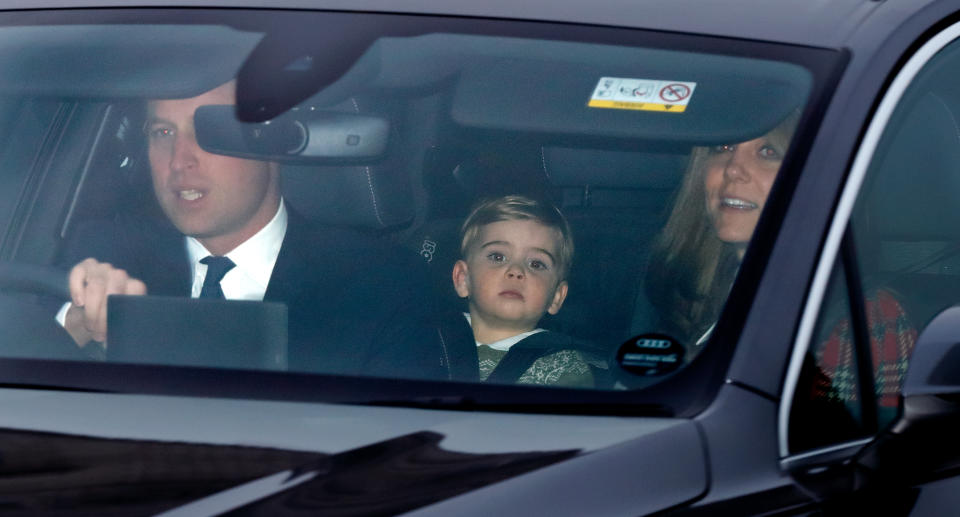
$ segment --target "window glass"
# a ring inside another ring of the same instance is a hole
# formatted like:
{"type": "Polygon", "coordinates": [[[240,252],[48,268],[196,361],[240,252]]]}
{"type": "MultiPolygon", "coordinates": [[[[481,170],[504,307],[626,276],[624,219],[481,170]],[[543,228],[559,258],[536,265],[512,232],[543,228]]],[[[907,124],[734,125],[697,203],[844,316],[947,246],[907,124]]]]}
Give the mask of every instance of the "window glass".
{"type": "Polygon", "coordinates": [[[529,23],[339,13],[191,10],[33,13],[0,26],[0,68],[0,98],[20,106],[61,106],[56,118],[0,117],[0,134],[32,140],[13,149],[3,179],[21,185],[0,193],[7,257],[18,265],[3,279],[8,323],[28,321],[0,354],[101,364],[144,364],[602,389],[634,388],[670,377],[708,344],[774,184],[806,119],[804,113],[828,52],[665,34],[529,23]],[[50,271],[72,271],[65,287],[50,271]]]}
{"type": "Polygon", "coordinates": [[[794,398],[790,431],[791,449],[797,451],[869,435],[893,421],[899,409],[899,395],[910,356],[917,337],[917,330],[905,309],[900,294],[886,287],[863,283],[852,242],[848,240],[834,269],[794,398]]]}
{"type": "Polygon", "coordinates": [[[885,425],[896,415],[897,399],[918,333],[937,313],[959,301],[956,267],[959,231],[953,222],[960,193],[960,177],[956,173],[956,164],[960,154],[960,134],[957,119],[960,96],[955,88],[944,83],[956,81],[960,46],[954,42],[935,55],[906,91],[881,139],[853,214],[852,225],[870,330],[880,424],[885,425]]]}
{"type": "MultiPolygon", "coordinates": [[[[960,92],[956,89],[960,46],[956,42],[947,46],[930,60],[904,94],[880,140],[852,214],[850,226],[852,239],[844,245],[857,272],[854,281],[859,295],[851,295],[855,313],[863,314],[864,334],[868,338],[877,429],[889,424],[898,414],[898,398],[918,334],[935,315],[960,301],[960,262],[960,227],[956,225],[960,195],[960,179],[956,166],[960,158],[960,92]]],[[[837,341],[821,335],[811,343],[811,361],[804,367],[808,381],[812,371],[830,369],[830,355],[823,355],[837,341]]],[[[846,350],[854,350],[853,342],[866,349],[865,340],[853,335],[843,342],[846,350]]],[[[828,303],[822,311],[819,325],[825,325],[834,309],[828,303]]],[[[823,445],[846,438],[839,432],[819,443],[807,445],[823,445]]],[[[829,288],[835,291],[842,279],[834,277],[829,288]]],[[[796,404],[806,389],[802,383],[798,389],[796,404]]],[[[812,414],[805,418],[814,421],[819,416],[812,414]]],[[[792,426],[807,425],[797,420],[792,426]]]]}
{"type": "Polygon", "coordinates": [[[855,345],[853,322],[846,272],[841,261],[837,261],[833,270],[821,313],[816,325],[811,347],[805,359],[792,406],[789,434],[791,451],[797,452],[864,436],[871,425],[864,421],[863,400],[860,394],[861,385],[855,345]]]}
{"type": "Polygon", "coordinates": [[[960,229],[954,224],[960,187],[960,176],[956,172],[956,164],[960,158],[960,134],[957,121],[960,96],[951,84],[956,78],[960,47],[954,42],[933,58],[905,93],[880,142],[854,213],[853,227],[858,249],[858,260],[865,287],[886,288],[901,301],[916,328],[921,328],[943,309],[957,303],[957,245],[960,229]]]}

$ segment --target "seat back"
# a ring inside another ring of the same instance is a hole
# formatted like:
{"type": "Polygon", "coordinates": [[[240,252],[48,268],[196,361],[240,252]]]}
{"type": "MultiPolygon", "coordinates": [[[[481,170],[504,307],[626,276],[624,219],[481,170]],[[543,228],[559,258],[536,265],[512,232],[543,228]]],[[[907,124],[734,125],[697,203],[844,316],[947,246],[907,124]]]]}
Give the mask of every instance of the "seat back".
{"type": "MultiPolygon", "coordinates": [[[[639,309],[649,309],[643,290],[647,259],[652,244],[664,224],[675,191],[678,187],[686,161],[686,155],[680,154],[558,148],[543,149],[543,160],[551,182],[559,190],[560,206],[572,226],[576,248],[576,254],[570,276],[568,298],[562,310],[546,323],[550,328],[615,348],[631,335],[632,327],[647,325],[634,319],[639,309]]],[[[650,310],[639,314],[652,314],[650,310]]]]}
{"type": "MultiPolygon", "coordinates": [[[[352,227],[363,230],[387,230],[400,227],[411,222],[415,214],[411,179],[399,164],[400,145],[388,145],[387,155],[374,163],[354,165],[319,166],[315,165],[286,165],[281,168],[283,194],[286,201],[309,220],[319,224],[352,227]]],[[[390,113],[385,108],[375,106],[373,102],[354,97],[335,106],[322,108],[326,110],[382,115],[389,120],[390,113]]],[[[397,136],[395,129],[390,136],[397,136]]]]}

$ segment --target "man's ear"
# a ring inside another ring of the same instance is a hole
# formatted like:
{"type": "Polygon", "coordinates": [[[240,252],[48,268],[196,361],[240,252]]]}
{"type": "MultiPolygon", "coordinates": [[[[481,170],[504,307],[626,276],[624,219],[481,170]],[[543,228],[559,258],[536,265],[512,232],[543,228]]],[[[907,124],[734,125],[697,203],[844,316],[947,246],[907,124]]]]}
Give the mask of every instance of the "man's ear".
{"type": "Polygon", "coordinates": [[[452,277],[454,288],[461,298],[465,298],[469,296],[470,292],[468,269],[467,263],[462,260],[458,260],[453,267],[452,277]]]}
{"type": "Polygon", "coordinates": [[[561,281],[558,285],[554,293],[553,299],[547,310],[548,314],[555,315],[560,310],[568,292],[568,285],[566,281],[561,281]]]}

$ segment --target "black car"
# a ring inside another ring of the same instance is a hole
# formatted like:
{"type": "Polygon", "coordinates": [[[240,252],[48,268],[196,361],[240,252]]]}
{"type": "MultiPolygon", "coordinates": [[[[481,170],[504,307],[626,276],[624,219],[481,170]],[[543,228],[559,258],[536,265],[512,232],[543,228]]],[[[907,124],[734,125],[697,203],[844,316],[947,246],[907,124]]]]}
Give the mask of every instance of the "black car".
{"type": "Polygon", "coordinates": [[[446,2],[318,1],[61,2],[34,0],[0,5],[0,513],[15,515],[342,515],[951,514],[958,503],[960,354],[960,81],[960,1],[696,2],[446,2]]]}

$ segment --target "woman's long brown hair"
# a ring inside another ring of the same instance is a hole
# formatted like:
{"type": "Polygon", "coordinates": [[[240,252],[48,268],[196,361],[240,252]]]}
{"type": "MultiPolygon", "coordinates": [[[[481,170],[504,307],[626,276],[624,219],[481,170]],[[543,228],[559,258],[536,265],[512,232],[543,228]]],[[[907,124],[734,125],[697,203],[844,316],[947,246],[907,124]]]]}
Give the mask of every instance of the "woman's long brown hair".
{"type": "MultiPolygon", "coordinates": [[[[694,147],[689,163],[669,217],[653,248],[647,270],[646,289],[649,299],[658,309],[661,319],[661,331],[668,333],[691,346],[716,321],[738,269],[739,259],[736,246],[720,241],[706,208],[705,176],[712,147],[694,147]]],[[[799,111],[795,111],[768,134],[771,139],[782,141],[785,152],[799,119],[799,111]]]]}

